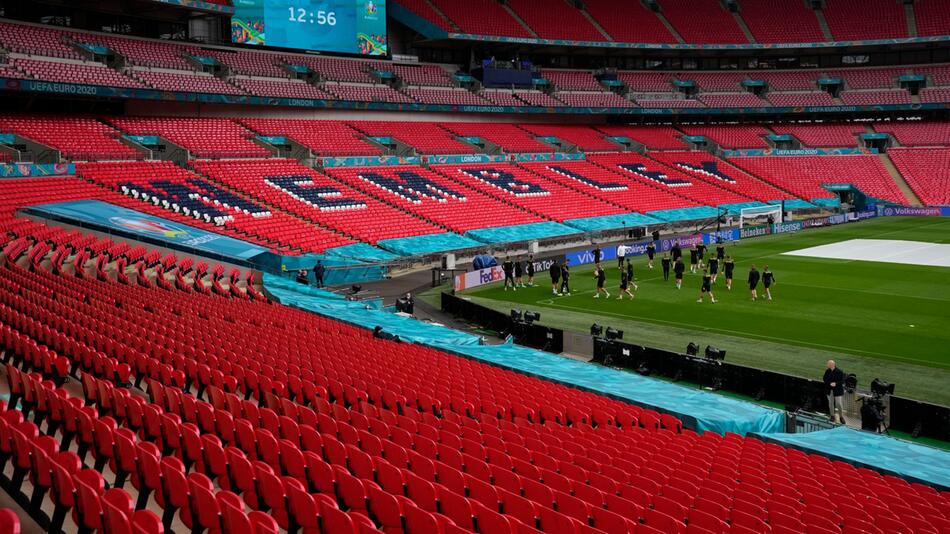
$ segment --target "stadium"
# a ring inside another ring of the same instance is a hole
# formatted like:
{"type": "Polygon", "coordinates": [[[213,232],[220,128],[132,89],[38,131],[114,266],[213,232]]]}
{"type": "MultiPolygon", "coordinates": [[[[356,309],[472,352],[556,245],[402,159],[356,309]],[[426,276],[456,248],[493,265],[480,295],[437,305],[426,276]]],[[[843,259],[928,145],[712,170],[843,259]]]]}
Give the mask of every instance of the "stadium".
{"type": "Polygon", "coordinates": [[[0,472],[0,532],[339,534],[565,533],[950,534],[950,0],[0,0],[0,472]]]}

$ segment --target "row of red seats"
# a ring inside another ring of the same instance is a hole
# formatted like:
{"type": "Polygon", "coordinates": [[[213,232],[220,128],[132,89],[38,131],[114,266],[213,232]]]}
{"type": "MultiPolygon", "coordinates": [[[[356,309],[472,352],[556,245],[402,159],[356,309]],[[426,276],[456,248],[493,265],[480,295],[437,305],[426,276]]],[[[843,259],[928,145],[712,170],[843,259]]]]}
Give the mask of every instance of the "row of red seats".
{"type": "Polygon", "coordinates": [[[60,151],[63,157],[73,160],[101,160],[144,159],[143,154],[119,141],[120,132],[93,118],[87,117],[68,117],[25,115],[0,116],[0,132],[15,133],[19,135],[54,148],[60,151]]]}
{"type": "MultiPolygon", "coordinates": [[[[531,413],[511,425],[488,409],[477,422],[463,403],[435,404],[408,403],[365,384],[349,388],[330,381],[305,398],[312,409],[292,402],[290,377],[300,377],[297,388],[311,380],[299,371],[274,380],[267,388],[246,388],[253,359],[203,378],[200,369],[173,370],[195,357],[218,369],[225,360],[205,358],[212,352],[224,356],[222,341],[241,335],[245,352],[264,345],[287,354],[287,345],[260,338],[264,324],[282,325],[308,314],[270,307],[235,316],[232,309],[215,305],[215,298],[165,294],[185,317],[201,312],[207,327],[219,332],[214,343],[201,343],[207,336],[191,337],[181,353],[172,338],[155,343],[137,333],[148,329],[185,341],[184,332],[159,327],[171,308],[151,291],[13,270],[6,274],[16,288],[0,288],[0,303],[25,312],[5,315],[10,335],[24,343],[44,331],[26,318],[32,315],[64,332],[98,303],[131,311],[147,305],[154,315],[138,325],[119,317],[85,322],[86,327],[109,335],[85,338],[113,357],[136,362],[130,368],[149,377],[150,403],[128,402],[130,396],[104,383],[84,380],[86,399],[145,438],[179,452],[195,471],[218,482],[223,491],[238,491],[251,509],[263,502],[280,526],[291,527],[295,517],[307,520],[306,526],[338,521],[355,533],[357,524],[416,532],[456,532],[458,528],[497,532],[531,532],[531,524],[549,532],[609,531],[668,532],[690,532],[801,532],[806,526],[813,532],[873,531],[909,523],[922,530],[946,524],[947,499],[931,489],[749,438],[642,430],[603,418],[592,428],[578,412],[567,415],[574,425],[563,427],[551,414],[544,425],[531,424],[531,413]],[[200,382],[211,397],[210,405],[189,396],[190,386],[200,382]],[[252,393],[264,407],[228,392],[252,393]],[[148,346],[156,359],[132,357],[148,346]],[[477,454],[484,454],[487,471],[481,472],[477,454]],[[549,460],[531,450],[564,457],[549,460]],[[566,439],[552,448],[554,437],[563,433],[566,439]],[[121,348],[103,344],[110,340],[127,345],[121,348]],[[301,514],[294,510],[314,510],[317,501],[320,511],[301,514]],[[332,509],[348,511],[347,521],[332,509]],[[410,527],[418,521],[429,529],[410,527]],[[504,455],[492,456],[495,445],[504,455]]],[[[181,518],[212,525],[217,518],[202,484],[188,485],[183,462],[148,455],[170,479],[152,484],[157,497],[166,482],[182,494],[162,504],[164,509],[181,510],[181,518]],[[190,501],[201,497],[208,515],[194,514],[190,501]]],[[[359,361],[334,361],[353,365],[391,348],[419,352],[420,348],[375,341],[366,333],[345,339],[349,347],[363,355],[359,361]],[[363,341],[376,346],[376,351],[360,351],[363,341]]],[[[106,439],[91,437],[88,447],[105,466],[116,447],[93,447],[106,439]]],[[[289,342],[307,334],[305,329],[291,328],[286,332],[268,331],[289,342]]],[[[345,332],[321,328],[309,331],[327,342],[345,332]]],[[[46,341],[56,350],[69,345],[63,337],[46,341]]],[[[418,361],[422,372],[447,368],[418,361]]],[[[402,378],[391,376],[374,384],[399,384],[402,378]]],[[[485,367],[449,356],[456,365],[485,367]]],[[[328,347],[335,360],[347,352],[328,347]]],[[[310,315],[307,322],[333,323],[310,315]]],[[[103,368],[98,374],[111,380],[114,375],[103,368]]],[[[305,354],[322,357],[311,345],[305,354]]],[[[410,368],[390,364],[386,371],[410,368]]],[[[516,388],[520,399],[533,397],[516,388]]],[[[116,437],[106,424],[104,436],[116,437]]]]}
{"type": "Polygon", "coordinates": [[[921,148],[915,149],[895,148],[888,151],[889,156],[908,184],[924,205],[941,206],[950,205],[950,148],[921,148]]]}
{"type": "Polygon", "coordinates": [[[107,119],[115,127],[129,133],[143,136],[158,135],[188,150],[193,157],[200,158],[265,157],[270,155],[267,149],[254,143],[250,140],[252,133],[243,128],[240,124],[230,119],[206,118],[150,117],[115,117],[107,119]]]}

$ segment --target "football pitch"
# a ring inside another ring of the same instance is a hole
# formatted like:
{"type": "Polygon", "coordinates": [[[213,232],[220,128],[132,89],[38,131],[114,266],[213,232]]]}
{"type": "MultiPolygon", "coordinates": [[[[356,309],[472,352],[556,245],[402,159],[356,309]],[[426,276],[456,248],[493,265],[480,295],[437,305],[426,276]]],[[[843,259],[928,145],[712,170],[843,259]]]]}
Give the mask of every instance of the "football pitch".
{"type": "Polygon", "coordinates": [[[802,233],[768,236],[726,244],[726,251],[737,263],[732,291],[726,291],[722,272],[713,288],[718,303],[697,303],[702,275],[689,273],[688,261],[682,289],[676,291],[672,277],[664,282],[658,256],[654,270],[648,269],[646,256],[633,258],[638,289],[635,300],[617,300],[619,279],[616,260],[604,263],[611,299],[596,298],[592,264],[572,269],[570,296],[553,296],[548,272],[536,275],[536,287],[505,292],[498,283],[464,292],[464,297],[502,312],[514,308],[541,312],[540,324],[586,333],[593,322],[623,330],[628,342],[683,352],[691,340],[703,347],[709,344],[727,351],[727,361],[805,377],[820,378],[827,359],[835,359],[846,373],[856,373],[863,389],[876,377],[896,384],[896,394],[950,406],[950,268],[933,263],[933,256],[944,254],[950,241],[950,220],[935,218],[882,218],[852,224],[808,230],[802,233]],[[751,263],[761,270],[766,263],[776,276],[772,302],[762,299],[752,302],[746,280],[751,263]]]}

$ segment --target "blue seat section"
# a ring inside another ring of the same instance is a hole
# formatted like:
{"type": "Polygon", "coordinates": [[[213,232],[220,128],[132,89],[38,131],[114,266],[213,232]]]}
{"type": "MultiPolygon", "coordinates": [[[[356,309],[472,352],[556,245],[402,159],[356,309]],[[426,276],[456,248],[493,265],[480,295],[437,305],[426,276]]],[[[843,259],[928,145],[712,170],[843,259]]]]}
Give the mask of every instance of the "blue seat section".
{"type": "Polygon", "coordinates": [[[696,207],[662,210],[648,212],[647,215],[666,222],[672,222],[686,220],[700,219],[717,217],[719,212],[716,208],[705,206],[700,206],[696,207]]]}
{"type": "Polygon", "coordinates": [[[506,242],[512,242],[546,238],[580,233],[580,230],[552,221],[519,225],[477,229],[466,232],[465,236],[488,244],[506,242]]]}
{"type": "Polygon", "coordinates": [[[634,227],[661,223],[658,219],[637,213],[612,215],[565,220],[564,224],[587,232],[628,227],[634,227]]]}
{"type": "Polygon", "coordinates": [[[819,198],[811,199],[811,203],[818,206],[829,207],[836,207],[840,205],[840,199],[837,197],[830,198],[819,198]]]}
{"type": "Polygon", "coordinates": [[[443,233],[401,238],[388,239],[377,242],[378,246],[397,254],[405,256],[428,254],[445,251],[483,246],[480,243],[454,233],[443,233]]]}
{"type": "Polygon", "coordinates": [[[799,434],[787,434],[783,433],[759,435],[762,439],[811,453],[817,453],[857,465],[871,468],[915,481],[936,486],[944,491],[950,490],[950,452],[912,443],[887,436],[843,427],[833,429],[799,434]]]}
{"type": "Polygon", "coordinates": [[[729,213],[737,215],[741,214],[741,210],[746,208],[759,207],[767,205],[761,202],[755,201],[749,201],[751,202],[736,203],[719,205],[718,208],[727,210],[729,213]]]}
{"type": "MultiPolygon", "coordinates": [[[[814,208],[817,206],[815,204],[799,199],[785,199],[784,204],[786,209],[803,209],[814,208]]],[[[782,204],[782,200],[774,200],[769,202],[769,204],[774,204],[778,205],[782,204]]]]}
{"type": "Polygon", "coordinates": [[[608,396],[677,416],[688,426],[699,431],[734,432],[740,434],[781,432],[784,428],[784,413],[722,396],[626,372],[574,360],[516,345],[482,345],[479,337],[440,326],[436,326],[384,311],[369,310],[361,303],[326,297],[320,291],[298,285],[290,280],[265,274],[264,286],[279,302],[371,329],[378,325],[388,332],[399,335],[402,340],[426,345],[502,367],[608,396]]]}
{"type": "Polygon", "coordinates": [[[354,259],[367,262],[387,262],[392,261],[400,257],[400,256],[365,243],[357,243],[325,250],[324,254],[331,256],[354,259]]]}

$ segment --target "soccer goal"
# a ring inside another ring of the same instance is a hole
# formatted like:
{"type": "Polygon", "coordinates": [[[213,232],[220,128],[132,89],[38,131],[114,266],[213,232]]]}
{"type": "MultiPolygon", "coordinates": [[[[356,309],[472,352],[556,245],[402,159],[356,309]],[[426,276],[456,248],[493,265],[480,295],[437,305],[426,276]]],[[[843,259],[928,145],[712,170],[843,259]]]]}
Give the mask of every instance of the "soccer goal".
{"type": "Polygon", "coordinates": [[[779,223],[783,222],[783,213],[781,204],[744,208],[740,210],[740,228],[747,226],[755,226],[773,223],[779,223]]]}

